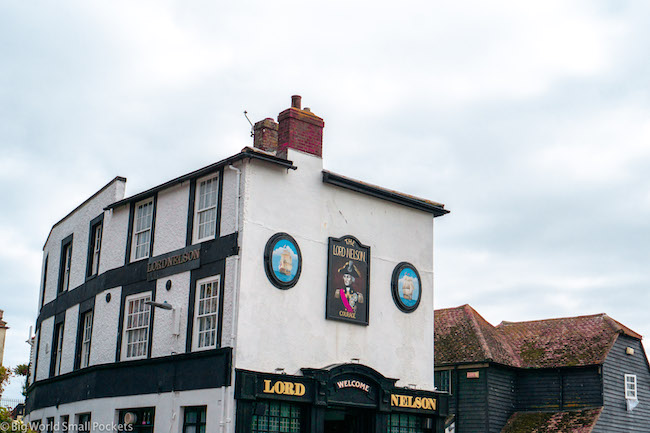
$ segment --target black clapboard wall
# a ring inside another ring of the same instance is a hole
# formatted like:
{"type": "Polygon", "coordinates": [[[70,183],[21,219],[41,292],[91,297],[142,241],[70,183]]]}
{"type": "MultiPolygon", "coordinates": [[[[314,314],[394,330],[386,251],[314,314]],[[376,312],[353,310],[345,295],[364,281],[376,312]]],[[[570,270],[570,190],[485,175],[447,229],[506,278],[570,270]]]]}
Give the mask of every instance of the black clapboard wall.
{"type": "Polygon", "coordinates": [[[610,351],[603,366],[603,379],[604,407],[593,431],[595,433],[623,432],[628,433],[650,433],[650,370],[639,340],[622,335],[620,335],[610,351]],[[627,410],[624,388],[624,374],[635,374],[637,378],[638,405],[631,411],[627,410]],[[634,355],[625,354],[627,346],[634,350],[634,355]]]}

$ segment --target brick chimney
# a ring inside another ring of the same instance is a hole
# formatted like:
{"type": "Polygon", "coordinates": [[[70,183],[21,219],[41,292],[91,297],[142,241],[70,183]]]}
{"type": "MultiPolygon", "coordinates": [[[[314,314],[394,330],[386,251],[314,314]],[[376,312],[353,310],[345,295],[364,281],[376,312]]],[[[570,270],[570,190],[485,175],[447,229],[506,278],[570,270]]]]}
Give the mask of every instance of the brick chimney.
{"type": "Polygon", "coordinates": [[[254,135],[254,147],[269,152],[276,152],[278,149],[278,124],[271,118],[266,118],[266,119],[256,122],[253,127],[254,135]]]}
{"type": "Polygon", "coordinates": [[[287,147],[312,154],[322,158],[322,138],[324,123],[323,119],[312,113],[309,108],[301,109],[301,96],[295,95],[292,98],[292,103],[290,108],[283,111],[278,115],[278,122],[279,126],[277,136],[278,141],[277,150],[277,156],[287,158],[287,147]]]}

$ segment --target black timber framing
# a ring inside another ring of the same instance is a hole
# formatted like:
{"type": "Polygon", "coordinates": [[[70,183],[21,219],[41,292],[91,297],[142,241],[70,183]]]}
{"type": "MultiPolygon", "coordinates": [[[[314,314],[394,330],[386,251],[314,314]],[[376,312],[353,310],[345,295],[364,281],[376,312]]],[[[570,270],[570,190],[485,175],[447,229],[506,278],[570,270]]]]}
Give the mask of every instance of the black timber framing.
{"type": "Polygon", "coordinates": [[[212,350],[148,359],[97,365],[33,383],[28,390],[29,396],[26,403],[27,412],[46,407],[90,399],[168,392],[217,388],[230,385],[232,364],[232,348],[221,348],[212,350]]]}
{"type": "MultiPolygon", "coordinates": [[[[71,290],[62,293],[54,300],[44,305],[36,321],[36,327],[39,328],[41,323],[46,319],[66,310],[109,289],[139,283],[145,283],[147,279],[147,260],[140,261],[107,271],[71,290]]],[[[213,240],[200,243],[201,253],[201,266],[238,254],[238,232],[213,240]]]]}

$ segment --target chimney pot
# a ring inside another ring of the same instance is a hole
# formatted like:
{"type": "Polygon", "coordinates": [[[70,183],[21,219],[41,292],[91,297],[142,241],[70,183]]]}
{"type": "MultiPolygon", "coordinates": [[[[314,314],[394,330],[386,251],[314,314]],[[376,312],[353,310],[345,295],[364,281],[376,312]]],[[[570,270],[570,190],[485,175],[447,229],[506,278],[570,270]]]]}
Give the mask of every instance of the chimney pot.
{"type": "Polygon", "coordinates": [[[292,99],[291,106],[293,108],[301,109],[301,96],[299,95],[294,95],[290,98],[292,99]]]}

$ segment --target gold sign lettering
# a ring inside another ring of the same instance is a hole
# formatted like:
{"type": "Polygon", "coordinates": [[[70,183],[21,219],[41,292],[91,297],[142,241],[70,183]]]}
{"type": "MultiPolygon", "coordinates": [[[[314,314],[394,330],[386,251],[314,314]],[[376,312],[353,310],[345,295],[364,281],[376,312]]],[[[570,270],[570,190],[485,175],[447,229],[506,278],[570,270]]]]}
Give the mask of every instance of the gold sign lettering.
{"type": "Polygon", "coordinates": [[[151,272],[167,268],[168,267],[178,265],[194,260],[199,259],[200,255],[200,248],[192,251],[186,252],[181,254],[156,261],[148,264],[147,268],[147,272],[151,272]]]}
{"type": "Polygon", "coordinates": [[[366,262],[366,251],[359,250],[354,248],[347,248],[341,245],[333,245],[332,252],[334,256],[342,257],[362,262],[366,262]]]}
{"type": "Polygon", "coordinates": [[[270,394],[286,395],[299,396],[303,396],[306,390],[304,385],[300,383],[296,383],[287,381],[277,381],[273,382],[272,380],[264,380],[264,384],[263,393],[270,394]]]}
{"type": "Polygon", "coordinates": [[[397,407],[401,407],[417,409],[421,409],[435,411],[437,406],[437,402],[435,398],[426,397],[410,396],[393,394],[391,397],[391,406],[397,407]]]}

